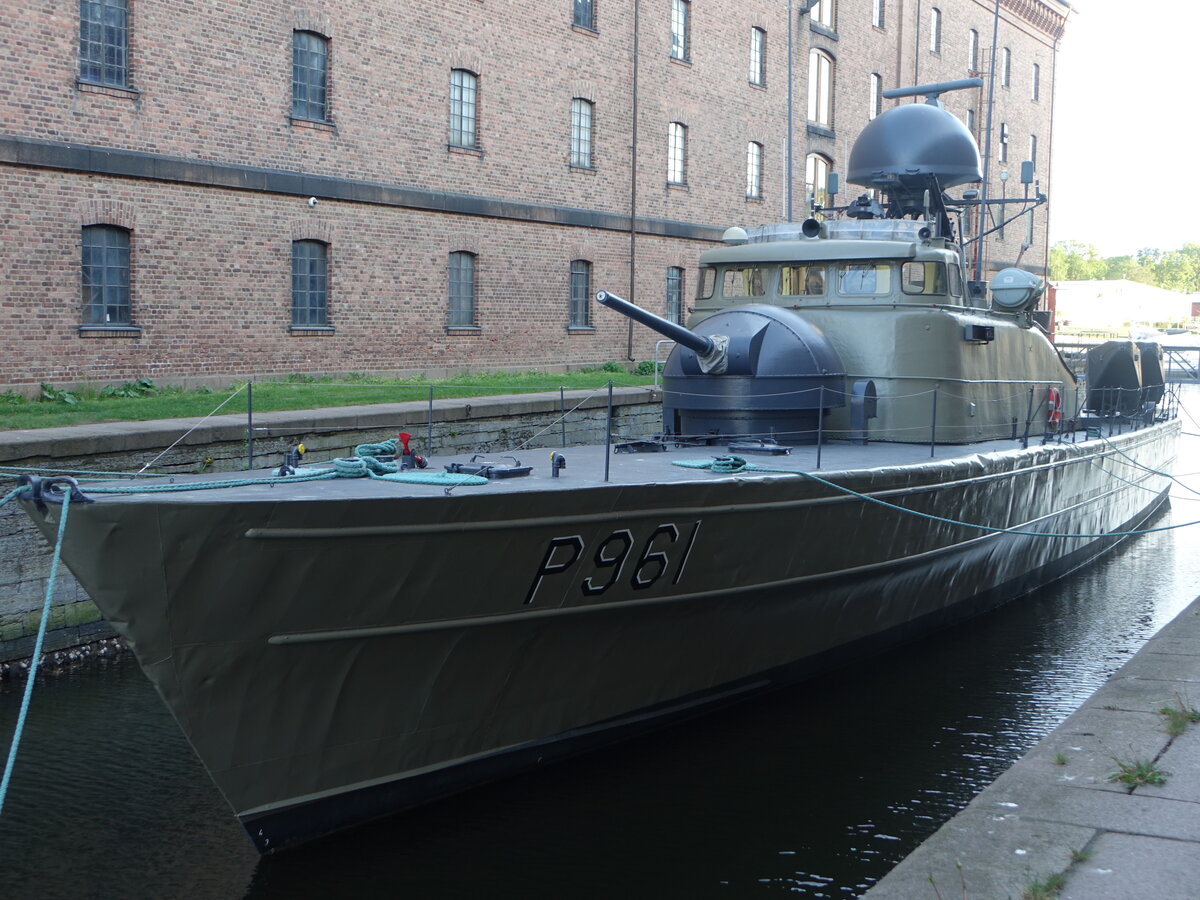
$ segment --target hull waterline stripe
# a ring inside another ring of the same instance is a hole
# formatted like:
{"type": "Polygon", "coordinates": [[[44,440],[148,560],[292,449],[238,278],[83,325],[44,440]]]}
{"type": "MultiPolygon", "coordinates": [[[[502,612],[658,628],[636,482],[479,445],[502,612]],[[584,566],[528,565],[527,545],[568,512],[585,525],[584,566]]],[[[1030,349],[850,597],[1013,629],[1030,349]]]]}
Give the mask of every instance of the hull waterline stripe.
{"type": "MultiPolygon", "coordinates": [[[[842,578],[868,575],[874,572],[928,561],[998,537],[1006,533],[997,531],[922,553],[835,571],[818,573],[730,588],[721,588],[675,595],[569,607],[537,609],[501,614],[373,627],[272,634],[266,643],[277,646],[363,639],[434,632],[443,630],[493,626],[556,617],[617,611],[709,599],[734,593],[742,594],[842,578]]],[[[1026,525],[1047,520],[1104,500],[1121,489],[1116,489],[1029,521],[1026,525]]],[[[1147,509],[1156,510],[1167,497],[1165,489],[1147,509]]],[[[1063,540],[1097,540],[1093,535],[1059,536],[1063,540]]]]}

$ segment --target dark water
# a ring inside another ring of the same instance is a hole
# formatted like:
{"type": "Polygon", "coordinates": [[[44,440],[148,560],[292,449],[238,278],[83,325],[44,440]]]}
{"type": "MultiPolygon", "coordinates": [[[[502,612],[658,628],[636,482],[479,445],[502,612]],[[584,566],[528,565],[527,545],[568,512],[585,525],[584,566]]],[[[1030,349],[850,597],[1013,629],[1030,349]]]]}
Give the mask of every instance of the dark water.
{"type": "MultiPolygon", "coordinates": [[[[54,677],[38,684],[0,827],[0,896],[7,898],[167,897],[258,898],[402,897],[417,898],[557,898],[854,897],[872,884],[1074,709],[1200,591],[1200,527],[1144,536],[1088,570],[976,621],[784,692],[594,755],[512,780],[276,858],[259,858],[131,658],[90,673],[54,677]]],[[[7,749],[21,696],[10,684],[0,696],[0,748],[7,749]]],[[[1200,519],[1198,495],[1178,489],[1165,524],[1200,519]]],[[[1176,474],[1200,471],[1200,438],[1187,436],[1176,474]]],[[[1200,428],[1185,418],[1185,432],[1200,428]]]]}

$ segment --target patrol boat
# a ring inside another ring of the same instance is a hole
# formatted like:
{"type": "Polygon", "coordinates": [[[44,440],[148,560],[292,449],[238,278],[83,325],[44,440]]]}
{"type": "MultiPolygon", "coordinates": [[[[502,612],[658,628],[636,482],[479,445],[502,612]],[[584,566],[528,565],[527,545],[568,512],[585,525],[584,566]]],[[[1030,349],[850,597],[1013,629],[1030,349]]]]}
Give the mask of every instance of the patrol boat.
{"type": "Polygon", "coordinates": [[[1109,347],[1081,387],[1038,323],[1039,280],[1015,269],[997,273],[989,286],[969,282],[953,220],[973,201],[946,191],[980,180],[979,153],[968,130],[936,102],[936,84],[929,103],[897,106],[874,119],[851,151],[848,180],[881,193],[797,225],[729,231],[725,246],[702,253],[692,327],[673,325],[603,292],[597,300],[678,340],[664,372],[661,432],[607,446],[546,450],[547,463],[530,467],[467,459],[437,460],[439,472],[413,470],[405,447],[390,464],[369,449],[329,465],[236,478],[200,475],[157,486],[140,482],[78,487],[65,478],[26,478],[22,502],[50,540],[66,517],[62,557],[137,658],[259,850],[270,852],[782,685],[1010,601],[1092,560],[1150,521],[1165,504],[1178,431],[1151,345],[1109,347]]]}

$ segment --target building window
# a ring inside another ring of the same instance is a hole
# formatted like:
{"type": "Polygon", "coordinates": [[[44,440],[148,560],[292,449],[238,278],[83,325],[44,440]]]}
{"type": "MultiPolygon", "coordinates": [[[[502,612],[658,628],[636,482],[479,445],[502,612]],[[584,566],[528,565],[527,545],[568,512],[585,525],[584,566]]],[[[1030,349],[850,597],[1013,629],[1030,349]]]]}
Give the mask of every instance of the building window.
{"type": "Polygon", "coordinates": [[[292,326],[301,328],[314,326],[323,327],[328,326],[328,245],[320,241],[310,240],[300,240],[292,242],[292,326]]]}
{"type": "Polygon", "coordinates": [[[1036,101],[1040,100],[1040,67],[1038,63],[1032,64],[1031,79],[1031,100],[1036,101]]]}
{"type": "Polygon", "coordinates": [[[999,134],[1000,148],[1000,162],[1008,162],[1009,129],[1007,123],[1001,123],[999,134]]]}
{"type": "Polygon", "coordinates": [[[975,109],[968,109],[966,121],[967,128],[973,136],[976,134],[976,128],[977,124],[976,113],[975,109]]]}
{"type": "Polygon", "coordinates": [[[968,34],[968,53],[967,68],[969,72],[975,72],[979,70],[979,36],[977,30],[971,29],[968,34]]]}
{"type": "Polygon", "coordinates": [[[1001,72],[1001,85],[1009,88],[1011,79],[1011,49],[1006,47],[1002,49],[1001,72]]]}
{"type": "Polygon", "coordinates": [[[476,255],[469,252],[456,251],[449,254],[449,297],[448,326],[453,327],[476,327],[476,255]]]}
{"type": "Polygon", "coordinates": [[[83,325],[131,325],[130,233],[127,229],[109,225],[93,225],[82,228],[82,275],[83,325]]]}
{"type": "Polygon", "coordinates": [[[831,31],[835,29],[836,18],[835,9],[835,0],[817,0],[817,3],[810,9],[810,19],[813,24],[819,25],[831,31]]]}
{"type": "Polygon", "coordinates": [[[79,45],[80,79],[87,82],[123,88],[128,86],[128,0],[80,0],[80,41],[79,45]]]}
{"type": "Polygon", "coordinates": [[[570,166],[593,169],[593,103],[583,98],[573,98],[571,106],[570,166]]]}
{"type": "Polygon", "coordinates": [[[881,28],[885,28],[885,0],[873,0],[871,20],[874,27],[881,28]]]}
{"type": "Polygon", "coordinates": [[[301,119],[322,122],[328,121],[328,40],[318,34],[307,31],[293,31],[293,42],[292,116],[301,119]]]}
{"type": "Polygon", "coordinates": [[[834,65],[832,57],[824,51],[814,48],[810,53],[808,108],[808,120],[827,127],[832,126],[832,82],[834,65]]]}
{"type": "Polygon", "coordinates": [[[942,19],[940,9],[935,7],[930,10],[930,53],[941,53],[941,37],[942,19]]]}
{"type": "Polygon", "coordinates": [[[672,0],[671,17],[671,57],[680,60],[690,60],[690,38],[689,34],[690,22],[690,0],[672,0]]]}
{"type": "Polygon", "coordinates": [[[687,137],[687,127],[680,122],[670,122],[668,132],[668,168],[667,181],[671,184],[686,184],[686,167],[687,155],[686,151],[687,137]]]}
{"type": "Polygon", "coordinates": [[[573,0],[573,19],[572,24],[576,26],[591,30],[595,30],[595,5],[594,0],[573,0]]]}
{"type": "Polygon", "coordinates": [[[589,261],[581,259],[571,260],[570,267],[569,284],[570,294],[568,328],[590,328],[591,265],[589,261]]]}
{"type": "Polygon", "coordinates": [[[750,43],[749,74],[749,83],[757,85],[765,85],[765,68],[766,62],[765,51],[766,31],[754,26],[751,30],[750,43]]]}
{"type": "Polygon", "coordinates": [[[478,149],[478,121],[477,110],[478,80],[476,74],[464,69],[455,69],[451,71],[450,92],[450,145],[474,149],[478,149]]]}
{"type": "Polygon", "coordinates": [[[870,78],[869,119],[872,119],[879,115],[882,110],[882,94],[883,90],[882,77],[879,73],[871,73],[870,78]]]}
{"type": "Polygon", "coordinates": [[[666,274],[665,303],[665,317],[670,321],[679,324],[683,324],[683,311],[682,302],[684,279],[684,269],[680,267],[667,267],[666,274]]]}
{"type": "Polygon", "coordinates": [[[1029,152],[1029,159],[1033,164],[1036,170],[1037,158],[1037,136],[1033,134],[1030,135],[1029,152]]]}
{"type": "Polygon", "coordinates": [[[746,193],[747,198],[762,199],[762,169],[763,145],[757,142],[749,142],[747,146],[746,193]]]}
{"type": "Polygon", "coordinates": [[[805,169],[806,191],[811,207],[825,207],[828,203],[828,183],[831,163],[828,158],[820,154],[812,153],[807,156],[805,169]]]}

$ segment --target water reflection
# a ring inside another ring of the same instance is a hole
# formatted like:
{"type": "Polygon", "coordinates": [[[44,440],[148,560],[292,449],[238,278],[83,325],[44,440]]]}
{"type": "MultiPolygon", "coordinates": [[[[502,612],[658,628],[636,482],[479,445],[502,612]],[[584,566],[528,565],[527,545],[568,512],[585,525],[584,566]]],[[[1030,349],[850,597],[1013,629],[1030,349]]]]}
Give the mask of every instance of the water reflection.
{"type": "MultiPolygon", "coordinates": [[[[853,897],[863,891],[1080,704],[1148,638],[1196,596],[1199,532],[1150,534],[1057,586],[966,625],[792,689],[597,755],[510,781],[277,858],[259,859],[143,677],[128,659],[89,674],[60,677],[39,685],[0,829],[0,868],[6,897],[438,897],[739,897],[786,893],[808,897],[853,897]]],[[[1183,494],[1162,523],[1200,519],[1196,496],[1183,494]]],[[[0,695],[0,736],[11,736],[20,693],[0,695]]],[[[1200,470],[1192,438],[1178,471],[1200,470]]]]}

